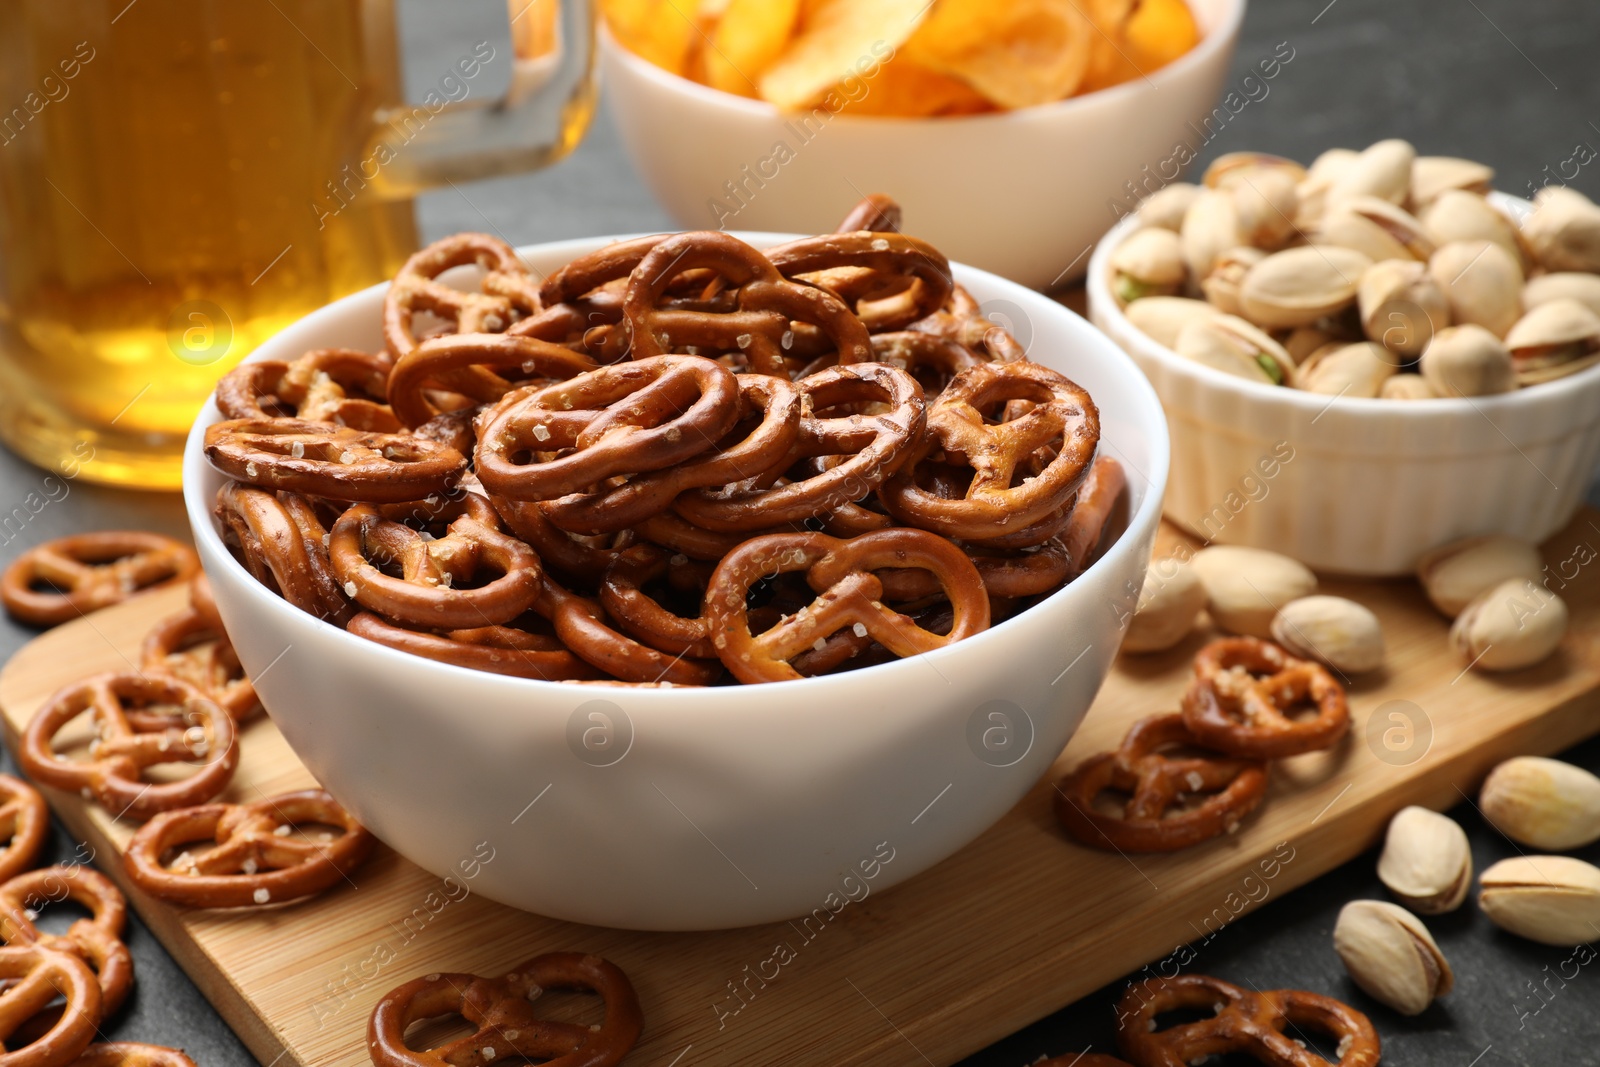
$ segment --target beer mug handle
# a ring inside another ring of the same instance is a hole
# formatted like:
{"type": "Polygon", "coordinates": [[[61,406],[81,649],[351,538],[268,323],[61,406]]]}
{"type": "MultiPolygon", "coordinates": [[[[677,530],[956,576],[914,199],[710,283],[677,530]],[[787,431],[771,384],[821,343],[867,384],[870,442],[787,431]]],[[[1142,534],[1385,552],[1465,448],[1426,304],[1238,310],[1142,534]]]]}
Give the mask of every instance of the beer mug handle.
{"type": "Polygon", "coordinates": [[[578,145],[593,114],[597,100],[595,11],[592,0],[507,0],[512,46],[510,86],[499,100],[472,100],[469,80],[483,63],[494,62],[493,46],[484,45],[461,60],[446,78],[467,91],[457,103],[433,90],[421,104],[390,107],[379,112],[363,158],[372,162],[370,181],[382,197],[405,198],[434,187],[538,169],[558,161],[578,145]]]}

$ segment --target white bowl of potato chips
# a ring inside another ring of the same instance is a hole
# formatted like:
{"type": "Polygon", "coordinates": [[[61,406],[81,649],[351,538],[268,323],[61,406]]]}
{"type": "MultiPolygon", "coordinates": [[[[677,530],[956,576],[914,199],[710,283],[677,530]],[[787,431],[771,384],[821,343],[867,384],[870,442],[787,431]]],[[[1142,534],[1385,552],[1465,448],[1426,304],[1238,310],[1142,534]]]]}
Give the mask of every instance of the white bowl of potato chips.
{"type": "MultiPolygon", "coordinates": [[[[1025,0],[1010,5],[978,0],[613,0],[602,33],[605,83],[626,148],[653,193],[684,227],[821,232],[867,193],[884,192],[901,201],[919,232],[951,256],[1040,289],[1082,276],[1093,244],[1154,181],[1171,180],[1220,127],[1211,110],[1222,96],[1245,0],[1025,0]]],[[[1264,88],[1285,58],[1268,55],[1254,81],[1264,88]]]]}

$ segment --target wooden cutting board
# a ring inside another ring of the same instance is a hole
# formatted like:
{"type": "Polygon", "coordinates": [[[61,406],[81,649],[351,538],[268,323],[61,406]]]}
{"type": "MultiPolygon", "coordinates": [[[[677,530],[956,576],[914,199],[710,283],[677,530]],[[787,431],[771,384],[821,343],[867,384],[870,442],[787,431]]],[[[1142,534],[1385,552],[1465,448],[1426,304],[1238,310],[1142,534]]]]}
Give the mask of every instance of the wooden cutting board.
{"type": "MultiPolygon", "coordinates": [[[[646,1015],[645,1036],[627,1062],[668,1067],[781,1063],[830,1067],[949,1064],[1145,963],[1156,960],[1374,845],[1391,813],[1411,802],[1443,809],[1473,795],[1488,767],[1513,753],[1553,753],[1600,731],[1600,563],[1600,514],[1586,510],[1544,547],[1552,582],[1572,609],[1572,625],[1558,655],[1534,669],[1502,676],[1467,672],[1446,646],[1447,626],[1411,582],[1326,582],[1324,590],[1358,599],[1380,614],[1389,644],[1387,668],[1352,685],[1353,730],[1339,752],[1278,764],[1266,804],[1236,835],[1172,856],[1126,856],[1081,849],[1058,832],[1050,812],[1051,779],[1077,759],[1113,745],[1133,719],[1175,708],[1202,633],[1166,654],[1121,658],[1084,724],[1053,772],[1002,820],[956,856],[896,889],[872,893],[826,919],[707,934],[642,934],[571,925],[515,911],[441,882],[386,850],[354,875],[353,883],[306,904],[256,912],[184,911],[131,892],[132,903],[264,1065],[364,1066],[366,1018],[379,995],[414,976],[440,970],[499,974],[531,955],[557,949],[600,953],[622,966],[637,987],[646,1015]]],[[[19,653],[0,676],[0,697],[9,741],[51,691],[91,672],[132,667],[145,629],[184,602],[181,590],[153,594],[44,634],[19,653]]],[[[312,783],[271,722],[261,718],[244,729],[242,764],[226,798],[247,801],[312,783]]],[[[97,849],[101,865],[129,889],[113,857],[131,831],[74,795],[50,794],[67,826],[97,849]]]]}

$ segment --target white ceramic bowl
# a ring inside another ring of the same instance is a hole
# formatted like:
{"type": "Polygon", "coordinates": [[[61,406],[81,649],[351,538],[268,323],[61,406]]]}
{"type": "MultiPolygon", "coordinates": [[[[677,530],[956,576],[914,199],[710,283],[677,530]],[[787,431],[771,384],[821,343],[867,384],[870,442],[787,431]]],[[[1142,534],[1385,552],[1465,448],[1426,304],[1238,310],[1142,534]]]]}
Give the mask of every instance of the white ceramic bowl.
{"type": "MultiPolygon", "coordinates": [[[[1138,225],[1132,216],[1113,229],[1095,250],[1087,282],[1090,319],[1134,357],[1154,385],[1166,411],[1173,456],[1172,484],[1165,503],[1167,517],[1204,540],[1272,549],[1293,556],[1319,571],[1385,577],[1410,573],[1423,552],[1453,539],[1496,532],[1539,542],[1563,527],[1580,506],[1600,459],[1600,365],[1543,385],[1502,395],[1412,402],[1325,396],[1248,381],[1185,359],[1132,326],[1110,291],[1110,256],[1138,225]]],[[[1498,205],[1513,216],[1530,205],[1497,194],[1498,205]]]]}
{"type": "Polygon", "coordinates": [[[639,173],[669,212],[686,228],[828,232],[865,193],[893,195],[905,208],[908,230],[930,241],[950,257],[1042,289],[1081,277],[1090,247],[1118,218],[1112,204],[1132,205],[1128,181],[1137,185],[1169,159],[1180,141],[1198,151],[1200,138],[1187,124],[1203,122],[1222,94],[1246,0],[1190,0],[1205,37],[1193,50],[1146,78],[1038,108],[957,118],[919,119],[831,116],[804,130],[770,104],[714,90],[661,70],[603,36],[603,78],[625,147],[639,173]],[[793,159],[759,172],[781,141],[792,149],[793,159]],[[725,184],[744,185],[745,193],[736,201],[725,184]],[[711,206],[719,201],[736,212],[730,216],[711,206]]]}
{"type": "MultiPolygon", "coordinates": [[[[451,667],[367,642],[294,608],[251,578],[221,544],[210,510],[223,479],[203,459],[203,432],[220,414],[208,403],[187,442],[183,488],[195,540],[228,631],[272,718],[310,771],[369,828],[403,855],[440,877],[493,849],[470,888],[500,902],[567,920],[644,930],[720,928],[785,919],[902,881],[950,855],[1001,817],[1049,766],[1087,711],[1121,643],[1117,619],[1135,603],[1157,526],[1167,467],[1166,431],[1156,396],[1135,365],[1088,323],[1054,302],[983,272],[957,266],[956,278],[981,299],[1006,299],[1029,322],[1033,357],[1072,376],[1092,394],[1101,412],[1104,448],[1127,466],[1131,497],[1127,530],[1085,574],[1046,601],[980,635],[928,655],[840,675],[752,687],[646,690],[524,680],[451,667]]],[[[381,284],[321,309],[259,346],[251,359],[290,359],[313,347],[380,348],[381,284]]],[[[524,249],[529,266],[546,272],[606,243],[595,238],[524,249]]],[[[773,235],[742,235],[769,244],[773,235]]]]}

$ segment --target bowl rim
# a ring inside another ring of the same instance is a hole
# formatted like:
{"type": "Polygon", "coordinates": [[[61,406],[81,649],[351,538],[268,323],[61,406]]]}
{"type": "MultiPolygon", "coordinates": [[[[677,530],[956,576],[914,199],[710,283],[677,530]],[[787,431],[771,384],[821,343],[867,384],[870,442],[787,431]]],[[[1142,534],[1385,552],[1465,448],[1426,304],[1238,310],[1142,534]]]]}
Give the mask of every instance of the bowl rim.
{"type": "MultiPolygon", "coordinates": [[[[1249,0],[1216,0],[1222,8],[1214,28],[1204,33],[1193,48],[1160,68],[1129,81],[1055,101],[1021,108],[967,115],[905,117],[895,116],[870,116],[833,113],[830,122],[874,128],[920,125],[930,122],[972,124],[1045,121],[1060,115],[1107,105],[1134,94],[1160,88],[1189,70],[1209,62],[1217,51],[1234,47],[1249,0]]],[[[598,34],[603,55],[618,62],[632,74],[662,89],[758,118],[786,120],[804,112],[785,113],[767,101],[739,96],[698,82],[655,65],[619,43],[603,17],[598,20],[598,34]]],[[[1194,0],[1183,0],[1193,14],[1194,0]]]]}
{"type": "MultiPolygon", "coordinates": [[[[679,686],[621,686],[565,680],[549,681],[487,672],[430,659],[364,639],[326,620],[299,610],[254,579],[224,545],[212,516],[212,498],[200,488],[207,476],[219,475],[203,455],[205,430],[222,419],[212,392],[196,416],[184,446],[182,492],[186,515],[201,555],[220,558],[260,610],[277,614],[287,629],[310,627],[313,634],[324,635],[358,655],[373,655],[411,670],[442,670],[452,677],[495,688],[506,686],[506,694],[589,695],[590,700],[604,699],[609,693],[662,694],[644,699],[704,710],[739,710],[753,689],[784,693],[811,692],[822,698],[830,686],[840,693],[863,671],[887,673],[910,670],[915,661],[927,657],[935,666],[947,657],[971,655],[995,641],[991,636],[1072,596],[1075,586],[1083,596],[1095,578],[1114,567],[1113,558],[1133,550],[1140,529],[1158,527],[1170,468],[1170,439],[1160,399],[1137,363],[1106,334],[1065,305],[996,274],[960,263],[950,264],[962,285],[976,279],[980,287],[997,286],[1008,298],[1042,302],[1052,313],[1074,319],[1104,344],[1103,357],[1123,363],[1129,389],[1128,402],[1150,426],[1147,488],[1138,509],[1131,511],[1121,537],[1105,549],[1087,569],[1040,602],[972,637],[914,656],[837,674],[749,685],[679,686]]],[[[351,304],[372,299],[389,288],[386,280],[336,299],[288,325],[244,358],[239,365],[267,358],[273,339],[291,331],[314,328],[344,315],[351,304]]],[[[526,264],[530,256],[560,256],[562,263],[610,243],[646,235],[625,234],[571,239],[518,246],[515,251],[526,264]]],[[[764,231],[732,231],[732,235],[762,247],[802,236],[764,231]]]]}
{"type": "MultiPolygon", "coordinates": [[[[1086,278],[1089,318],[1120,346],[1125,337],[1138,346],[1139,356],[1157,361],[1168,372],[1202,383],[1215,391],[1230,392],[1257,401],[1271,401],[1299,413],[1319,417],[1330,410],[1401,419],[1454,419],[1468,415],[1485,416],[1540,406],[1582,386],[1600,385],[1600,363],[1554,380],[1500,394],[1475,397],[1437,397],[1413,403],[1381,398],[1329,396],[1242,378],[1185,358],[1133,325],[1109,288],[1109,259],[1116,249],[1139,228],[1136,210],[1117,222],[1101,239],[1092,253],[1086,278]]],[[[1489,199],[1509,214],[1532,209],[1532,202],[1493,189],[1489,199]]]]}

